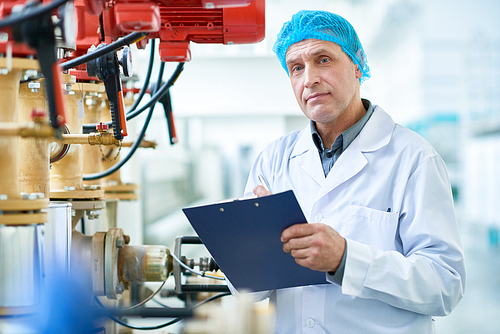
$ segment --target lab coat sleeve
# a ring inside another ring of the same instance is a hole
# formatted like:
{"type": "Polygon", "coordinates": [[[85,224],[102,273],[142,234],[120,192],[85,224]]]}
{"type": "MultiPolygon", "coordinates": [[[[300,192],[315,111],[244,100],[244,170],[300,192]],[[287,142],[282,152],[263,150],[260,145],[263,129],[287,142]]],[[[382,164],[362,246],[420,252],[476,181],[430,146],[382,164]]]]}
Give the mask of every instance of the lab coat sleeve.
{"type": "Polygon", "coordinates": [[[342,293],[363,298],[380,300],[395,307],[426,315],[441,316],[449,314],[463,296],[465,285],[465,267],[463,251],[455,217],[450,185],[444,163],[439,156],[432,156],[418,166],[408,179],[402,202],[397,235],[403,251],[383,251],[362,243],[347,239],[348,250],[342,289],[342,293]]]}

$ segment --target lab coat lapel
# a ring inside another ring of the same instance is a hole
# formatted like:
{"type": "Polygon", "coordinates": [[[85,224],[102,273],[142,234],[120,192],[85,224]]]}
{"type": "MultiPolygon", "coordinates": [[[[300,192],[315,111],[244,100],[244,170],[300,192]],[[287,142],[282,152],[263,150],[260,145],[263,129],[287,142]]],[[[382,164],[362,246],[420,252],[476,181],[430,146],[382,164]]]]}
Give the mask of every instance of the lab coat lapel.
{"type": "Polygon", "coordinates": [[[350,150],[350,146],[346,151],[344,151],[335,164],[329,173],[324,184],[319,191],[316,198],[316,201],[320,199],[328,193],[360,172],[364,168],[367,163],[367,160],[359,150],[350,150]]]}
{"type": "Polygon", "coordinates": [[[312,136],[309,124],[308,127],[301,131],[300,136],[293,150],[290,160],[295,162],[298,166],[321,186],[325,182],[325,178],[324,173],[318,151],[312,139],[312,136]]]}
{"type": "Polygon", "coordinates": [[[390,116],[378,106],[374,106],[374,112],[359,135],[353,141],[347,149],[342,153],[330,172],[318,193],[316,197],[317,201],[340,185],[347,181],[356,175],[366,166],[368,162],[364,155],[364,153],[378,150],[389,143],[395,124],[390,116]]]}

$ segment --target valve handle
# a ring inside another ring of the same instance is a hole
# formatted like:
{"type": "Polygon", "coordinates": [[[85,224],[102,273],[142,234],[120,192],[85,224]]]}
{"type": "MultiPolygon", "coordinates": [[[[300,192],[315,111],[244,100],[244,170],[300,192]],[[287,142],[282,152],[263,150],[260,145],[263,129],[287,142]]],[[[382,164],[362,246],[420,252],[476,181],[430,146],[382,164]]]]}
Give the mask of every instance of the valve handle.
{"type": "MultiPolygon", "coordinates": [[[[170,90],[168,89],[166,93],[160,98],[159,102],[162,104],[167,122],[167,128],[168,128],[170,144],[173,145],[179,141],[176,134],[175,124],[173,116],[173,111],[171,99],[170,90]]],[[[152,85],[150,91],[151,89],[152,94],[156,93],[162,85],[162,82],[152,85]]]]}
{"type": "MultiPolygon", "coordinates": [[[[95,76],[104,83],[106,92],[110,105],[113,131],[115,139],[122,140],[124,136],[128,136],[125,112],[120,74],[119,63],[116,51],[112,51],[94,60],[87,63],[87,73],[91,76],[95,76]]],[[[102,42],[95,50],[106,46],[106,44],[102,42]]],[[[93,52],[95,49],[89,49],[89,52],[93,52]]]]}
{"type": "Polygon", "coordinates": [[[100,123],[96,125],[96,130],[100,132],[103,131],[107,131],[109,128],[110,127],[106,124],[102,122],[100,122],[100,123]]]}

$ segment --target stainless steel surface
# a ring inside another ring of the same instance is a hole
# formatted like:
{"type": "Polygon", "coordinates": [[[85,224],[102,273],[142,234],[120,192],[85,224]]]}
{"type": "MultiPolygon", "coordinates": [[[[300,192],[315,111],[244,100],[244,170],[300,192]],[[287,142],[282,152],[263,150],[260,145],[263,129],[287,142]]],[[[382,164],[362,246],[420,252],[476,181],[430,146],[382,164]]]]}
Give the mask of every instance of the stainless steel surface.
{"type": "Polygon", "coordinates": [[[0,225],[0,307],[22,307],[35,305],[39,299],[41,268],[41,260],[43,256],[43,226],[37,227],[37,225],[19,226],[10,226],[0,225]]]}
{"type": "Polygon", "coordinates": [[[59,274],[69,274],[70,270],[71,248],[72,237],[71,234],[71,216],[72,204],[69,202],[51,202],[47,210],[49,218],[49,220],[45,228],[45,274],[47,280],[56,279],[59,274]]]}

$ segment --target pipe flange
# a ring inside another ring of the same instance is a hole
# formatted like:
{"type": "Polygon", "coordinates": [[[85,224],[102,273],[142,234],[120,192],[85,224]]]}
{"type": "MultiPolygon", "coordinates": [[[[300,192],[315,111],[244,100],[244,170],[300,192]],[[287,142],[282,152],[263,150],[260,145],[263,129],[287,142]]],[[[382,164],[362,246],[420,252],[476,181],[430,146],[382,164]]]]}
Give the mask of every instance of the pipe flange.
{"type": "Polygon", "coordinates": [[[121,299],[123,291],[122,287],[120,284],[118,276],[118,259],[119,249],[117,241],[120,237],[123,241],[123,230],[119,228],[110,228],[105,237],[104,260],[105,274],[104,278],[105,286],[105,293],[108,299],[121,299]]]}
{"type": "Polygon", "coordinates": [[[105,266],[104,265],[104,246],[105,242],[106,234],[105,232],[98,232],[93,235],[92,240],[92,250],[91,252],[93,260],[92,275],[92,283],[94,295],[99,296],[105,295],[104,270],[105,266]]]}

